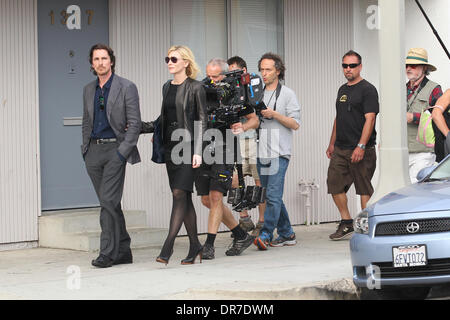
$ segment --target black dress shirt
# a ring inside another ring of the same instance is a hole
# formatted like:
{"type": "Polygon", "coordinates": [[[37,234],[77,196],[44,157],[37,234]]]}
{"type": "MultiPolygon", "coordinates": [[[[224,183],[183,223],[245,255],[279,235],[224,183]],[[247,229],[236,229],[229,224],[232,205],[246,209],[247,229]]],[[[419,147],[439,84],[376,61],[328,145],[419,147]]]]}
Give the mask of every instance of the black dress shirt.
{"type": "Polygon", "coordinates": [[[98,79],[97,80],[97,85],[95,94],[94,99],[94,115],[93,130],[91,136],[94,139],[101,139],[116,138],[115,134],[109,123],[107,116],[107,103],[110,90],[114,74],[112,74],[109,80],[104,84],[103,88],[100,87],[98,79]]]}

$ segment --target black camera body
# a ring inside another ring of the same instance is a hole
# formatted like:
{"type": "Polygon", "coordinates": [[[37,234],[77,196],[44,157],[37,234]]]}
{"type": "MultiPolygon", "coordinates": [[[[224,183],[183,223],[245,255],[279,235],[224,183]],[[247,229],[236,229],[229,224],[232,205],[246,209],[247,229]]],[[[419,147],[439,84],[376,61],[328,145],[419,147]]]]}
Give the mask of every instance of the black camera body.
{"type": "Polygon", "coordinates": [[[208,119],[209,124],[215,128],[224,126],[228,127],[233,124],[239,122],[239,116],[246,108],[251,107],[257,110],[262,102],[264,93],[262,80],[258,75],[246,73],[242,70],[236,70],[224,73],[225,77],[222,81],[216,84],[207,78],[204,80],[206,96],[208,119]]]}

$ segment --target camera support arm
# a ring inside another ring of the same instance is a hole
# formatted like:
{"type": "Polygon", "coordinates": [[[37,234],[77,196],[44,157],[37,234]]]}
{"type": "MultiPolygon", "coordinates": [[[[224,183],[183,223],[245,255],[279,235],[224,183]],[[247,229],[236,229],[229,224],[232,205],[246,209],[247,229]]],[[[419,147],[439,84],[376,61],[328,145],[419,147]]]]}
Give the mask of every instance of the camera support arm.
{"type": "Polygon", "coordinates": [[[427,21],[436,37],[444,50],[448,58],[450,59],[450,54],[442,40],[425,12],[420,3],[418,0],[415,0],[416,3],[427,21]]]}
{"type": "Polygon", "coordinates": [[[236,135],[234,138],[234,164],[236,168],[238,175],[238,181],[239,185],[238,187],[242,189],[245,189],[245,182],[243,174],[242,163],[238,163],[237,155],[238,147],[238,142],[239,144],[238,138],[236,135]]]}

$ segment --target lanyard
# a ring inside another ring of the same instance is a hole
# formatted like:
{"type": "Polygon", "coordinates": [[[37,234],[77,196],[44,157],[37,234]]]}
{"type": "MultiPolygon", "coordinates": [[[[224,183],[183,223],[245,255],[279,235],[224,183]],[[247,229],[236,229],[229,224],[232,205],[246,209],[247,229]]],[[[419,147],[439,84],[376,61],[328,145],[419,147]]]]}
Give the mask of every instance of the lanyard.
{"type": "MultiPolygon", "coordinates": [[[[269,100],[267,104],[267,107],[269,107],[270,102],[272,99],[274,94],[276,93],[275,99],[275,103],[273,109],[275,112],[276,110],[276,106],[277,100],[280,94],[282,86],[280,82],[278,82],[277,86],[276,91],[273,92],[272,95],[269,100]]],[[[264,89],[265,91],[265,86],[264,89]]]]}

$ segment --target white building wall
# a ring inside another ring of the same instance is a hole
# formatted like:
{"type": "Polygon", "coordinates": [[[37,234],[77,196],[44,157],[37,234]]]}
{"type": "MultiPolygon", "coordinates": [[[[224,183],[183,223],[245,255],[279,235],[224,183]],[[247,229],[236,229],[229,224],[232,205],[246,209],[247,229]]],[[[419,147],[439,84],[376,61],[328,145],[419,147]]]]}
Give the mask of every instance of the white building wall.
{"type": "MultiPolygon", "coordinates": [[[[329,1],[325,0],[285,0],[285,39],[286,85],[296,92],[301,108],[301,120],[300,129],[295,133],[293,152],[286,179],[284,200],[293,223],[302,223],[306,222],[305,199],[298,194],[298,182],[302,179],[310,180],[314,179],[319,186],[317,211],[321,222],[341,220],[340,215],[327,191],[326,179],[329,161],[325,153],[329,143],[334,119],[336,113],[335,104],[338,88],[346,81],[342,73],[341,59],[345,52],[353,48],[352,9],[352,2],[348,0],[329,1]]],[[[352,214],[356,215],[354,188],[349,191],[349,208],[352,214]]]]}
{"type": "MultiPolygon", "coordinates": [[[[406,0],[405,5],[406,24],[405,33],[405,58],[409,48],[416,47],[424,47],[428,52],[430,63],[437,67],[437,71],[430,74],[430,79],[440,84],[443,88],[450,89],[450,63],[449,59],[445,53],[420,10],[414,0],[406,0]]],[[[420,3],[443,41],[449,52],[450,50],[450,1],[446,0],[421,0],[420,3]]]]}
{"type": "MultiPolygon", "coordinates": [[[[430,79],[440,84],[444,88],[450,88],[450,64],[448,58],[414,0],[405,0],[405,58],[409,48],[418,47],[425,48],[428,52],[430,63],[436,66],[438,70],[430,74],[430,79]]],[[[373,11],[367,12],[369,7],[378,5],[378,0],[353,0],[354,10],[354,46],[356,51],[360,52],[364,59],[363,76],[369,81],[379,88],[379,59],[378,30],[369,28],[371,26],[373,11]]],[[[422,0],[420,2],[432,23],[449,51],[450,51],[450,6],[450,1],[446,0],[422,0]]],[[[405,75],[405,83],[407,82],[406,73],[405,75]]],[[[382,26],[382,20],[379,25],[382,26]]]]}
{"type": "Polygon", "coordinates": [[[39,169],[38,85],[36,7],[36,0],[0,0],[0,148],[1,152],[0,171],[0,244],[36,241],[38,237],[38,226],[37,219],[40,212],[40,192],[39,169]]]}

